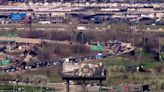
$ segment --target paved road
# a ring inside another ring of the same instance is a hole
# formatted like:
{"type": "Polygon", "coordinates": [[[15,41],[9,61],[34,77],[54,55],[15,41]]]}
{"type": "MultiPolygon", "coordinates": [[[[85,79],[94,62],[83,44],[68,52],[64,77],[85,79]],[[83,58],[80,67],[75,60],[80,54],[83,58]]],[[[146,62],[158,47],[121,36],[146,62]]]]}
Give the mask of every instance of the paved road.
{"type": "MultiPolygon", "coordinates": [[[[12,72],[24,70],[29,70],[39,68],[41,68],[53,66],[57,66],[61,65],[65,62],[64,59],[59,59],[61,60],[53,61],[45,61],[39,62],[24,66],[22,64],[23,68],[20,69],[20,66],[10,66],[4,69],[2,69],[2,72],[12,72]]],[[[124,50],[126,51],[120,51],[112,54],[110,53],[104,53],[102,58],[96,58],[96,55],[93,55],[80,58],[75,57],[71,58],[73,60],[69,62],[73,63],[77,63],[90,61],[94,61],[96,60],[105,58],[109,58],[113,56],[124,54],[132,51],[135,49],[132,45],[131,47],[129,47],[129,49],[124,50]]],[[[14,37],[8,38],[10,37],[0,37],[0,40],[16,40],[16,42],[21,42],[28,43],[26,42],[33,43],[40,43],[42,40],[40,39],[24,38],[14,37]]],[[[43,42],[44,41],[52,43],[68,44],[70,44],[69,42],[65,42],[50,40],[43,39],[43,42]]]]}
{"type": "MultiPolygon", "coordinates": [[[[80,26],[84,26],[89,29],[91,28],[87,26],[89,25],[82,24],[78,25],[76,25],[76,26],[72,25],[71,26],[67,24],[68,25],[64,24],[32,24],[32,28],[36,29],[32,31],[41,31],[39,30],[46,31],[56,31],[54,30],[61,31],[65,31],[72,30],[72,28],[75,28],[76,30],[77,26],[80,26]]],[[[0,24],[1,30],[8,30],[14,27],[17,27],[18,30],[23,31],[28,31],[29,29],[29,27],[28,26],[24,26],[26,24],[23,24],[23,26],[19,26],[21,25],[19,24],[0,24]]],[[[134,30],[135,32],[139,31],[154,32],[164,32],[164,29],[162,28],[152,28],[151,30],[151,26],[145,26],[148,28],[146,29],[147,28],[143,29],[138,29],[138,28],[134,30]]],[[[109,29],[106,27],[101,26],[103,27],[96,31],[106,31],[102,29],[105,28],[109,29]]],[[[98,27],[100,26],[96,26],[95,24],[94,28],[98,27]]],[[[97,29],[93,29],[94,31],[97,29]]],[[[89,31],[88,29],[87,31],[89,31]]]]}
{"type": "MultiPolygon", "coordinates": [[[[24,67],[20,69],[20,66],[10,66],[4,69],[3,68],[1,72],[6,73],[10,72],[12,73],[22,71],[28,70],[39,69],[47,67],[54,67],[61,66],[65,61],[62,59],[55,61],[47,61],[39,62],[24,66],[24,67]]],[[[135,49],[132,45],[130,48],[124,51],[118,53],[112,54],[106,53],[105,52],[104,57],[100,58],[96,58],[96,55],[88,56],[80,58],[77,58],[75,56],[71,62],[74,63],[86,62],[90,62],[101,59],[105,58],[109,58],[115,56],[120,55],[133,51],[135,49]]],[[[65,84],[63,83],[42,83],[39,85],[35,85],[35,86],[40,87],[44,87],[42,86],[50,88],[60,89],[65,90],[62,88],[65,88],[65,84]]],[[[36,41],[36,42],[42,40],[40,39],[23,38],[7,38],[3,37],[5,38],[0,37],[0,39],[7,40],[9,40],[14,39],[18,41],[16,42],[21,42],[36,41]]],[[[49,40],[45,40],[43,41],[55,43],[69,44],[70,43],[57,41],[49,40]]],[[[34,85],[34,83],[27,83],[29,84],[22,82],[18,82],[18,85],[21,85],[26,86],[24,85],[34,86],[34,85]]],[[[93,88],[91,90],[93,89],[97,91],[100,87],[98,86],[94,86],[90,87],[87,87],[87,89],[93,88]]],[[[75,90],[80,89],[78,85],[74,85],[70,86],[71,88],[75,90]]],[[[16,85],[16,83],[17,82],[14,81],[10,82],[10,84],[16,85]]],[[[108,87],[103,87],[106,89],[111,89],[108,87]]]]}
{"type": "MultiPolygon", "coordinates": [[[[28,38],[14,37],[0,37],[0,41],[14,41],[20,43],[26,43],[39,44],[42,42],[54,43],[63,44],[70,44],[70,42],[68,41],[59,41],[44,39],[40,39],[28,38]]],[[[71,44],[75,44],[77,43],[73,43],[71,44]]]]}

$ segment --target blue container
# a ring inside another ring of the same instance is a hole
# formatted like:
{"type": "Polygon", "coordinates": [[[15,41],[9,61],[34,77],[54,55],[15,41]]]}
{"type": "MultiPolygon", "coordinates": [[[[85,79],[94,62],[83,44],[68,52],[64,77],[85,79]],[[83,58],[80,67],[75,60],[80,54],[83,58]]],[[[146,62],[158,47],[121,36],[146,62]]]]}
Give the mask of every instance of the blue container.
{"type": "Polygon", "coordinates": [[[14,13],[10,15],[10,17],[11,21],[21,22],[24,18],[26,15],[26,13],[14,13]]]}

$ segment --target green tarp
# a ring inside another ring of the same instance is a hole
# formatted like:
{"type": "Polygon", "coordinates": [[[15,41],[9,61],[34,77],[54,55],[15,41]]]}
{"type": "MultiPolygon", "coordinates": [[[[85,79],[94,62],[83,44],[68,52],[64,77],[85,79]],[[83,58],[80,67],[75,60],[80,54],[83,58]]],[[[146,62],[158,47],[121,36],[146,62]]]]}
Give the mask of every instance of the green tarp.
{"type": "Polygon", "coordinates": [[[104,46],[98,45],[92,45],[91,48],[92,51],[103,51],[104,50],[104,46]]]}
{"type": "Polygon", "coordinates": [[[10,64],[10,61],[6,59],[7,60],[2,60],[1,63],[2,65],[6,65],[10,64]]]}

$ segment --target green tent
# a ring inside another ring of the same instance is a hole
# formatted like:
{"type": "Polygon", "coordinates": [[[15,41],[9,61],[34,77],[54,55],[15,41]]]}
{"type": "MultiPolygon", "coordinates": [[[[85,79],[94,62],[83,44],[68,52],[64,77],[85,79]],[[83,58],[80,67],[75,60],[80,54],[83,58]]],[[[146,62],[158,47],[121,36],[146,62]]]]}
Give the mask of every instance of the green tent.
{"type": "Polygon", "coordinates": [[[10,61],[7,59],[3,60],[1,62],[2,65],[6,65],[10,64],[10,61]]]}
{"type": "Polygon", "coordinates": [[[104,46],[98,45],[91,45],[91,50],[94,51],[104,51],[104,46]]]}

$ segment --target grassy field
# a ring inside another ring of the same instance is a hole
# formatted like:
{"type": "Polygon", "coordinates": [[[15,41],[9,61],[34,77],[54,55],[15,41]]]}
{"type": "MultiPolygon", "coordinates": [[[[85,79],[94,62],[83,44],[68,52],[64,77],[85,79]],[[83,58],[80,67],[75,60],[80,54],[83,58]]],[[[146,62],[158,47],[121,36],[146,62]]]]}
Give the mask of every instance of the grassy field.
{"type": "Polygon", "coordinates": [[[142,50],[139,50],[138,47],[135,51],[136,55],[130,58],[128,57],[130,56],[117,56],[105,59],[102,60],[102,61],[107,67],[109,66],[120,65],[124,66],[133,65],[144,65],[144,67],[148,69],[157,67],[158,66],[164,67],[164,62],[160,61],[162,62],[157,61],[153,59],[152,58],[152,57],[151,53],[146,52],[142,50]]]}
{"type": "MultiPolygon", "coordinates": [[[[136,56],[133,57],[140,56],[140,59],[136,61],[136,60],[127,56],[118,56],[102,60],[102,62],[105,65],[108,72],[107,75],[107,81],[106,79],[105,83],[110,86],[116,85],[114,86],[118,86],[118,84],[126,83],[130,84],[131,83],[148,84],[150,84],[151,92],[160,92],[162,87],[164,87],[164,74],[156,71],[156,67],[159,66],[164,67],[164,62],[159,62],[152,59],[150,53],[144,52],[146,51],[140,51],[138,48],[136,51],[136,56]],[[137,64],[143,65],[146,70],[151,70],[151,72],[146,72],[142,73],[138,72],[127,72],[126,70],[128,65],[139,65],[137,64]]],[[[95,61],[96,63],[101,61],[95,61]]]]}
{"type": "Polygon", "coordinates": [[[12,85],[8,85],[2,84],[4,85],[0,85],[0,90],[9,90],[7,91],[11,90],[12,92],[16,92],[14,91],[19,89],[17,88],[21,88],[23,90],[24,88],[24,92],[40,92],[41,89],[39,88],[28,86],[20,86],[12,85]]]}
{"type": "Polygon", "coordinates": [[[138,64],[137,61],[131,60],[127,58],[121,57],[114,57],[107,59],[103,60],[103,62],[107,67],[110,66],[118,65],[125,66],[131,65],[135,65],[139,64],[140,65],[144,65],[144,67],[148,69],[158,67],[156,66],[160,66],[164,67],[164,62],[148,61],[150,60],[145,61],[147,60],[143,61],[140,61],[138,64]]]}
{"type": "Polygon", "coordinates": [[[8,85],[2,84],[4,85],[0,85],[0,91],[4,90],[4,92],[11,91],[9,92],[13,91],[11,92],[17,92],[18,89],[22,89],[22,92],[55,92],[55,89],[45,88],[39,87],[25,86],[20,86],[12,85],[8,85]]]}

